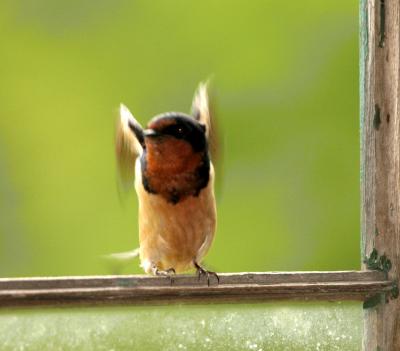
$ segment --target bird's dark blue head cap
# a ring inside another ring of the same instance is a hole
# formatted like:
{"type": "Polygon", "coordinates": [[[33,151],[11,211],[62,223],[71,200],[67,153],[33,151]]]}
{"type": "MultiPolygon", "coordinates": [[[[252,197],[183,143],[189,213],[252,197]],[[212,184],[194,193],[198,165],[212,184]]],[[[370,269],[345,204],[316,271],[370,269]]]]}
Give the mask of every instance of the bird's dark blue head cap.
{"type": "Polygon", "coordinates": [[[205,126],[190,116],[182,113],[174,112],[171,112],[162,114],[155,117],[149,122],[148,127],[144,132],[145,137],[153,139],[171,137],[184,140],[190,144],[195,152],[199,152],[207,150],[207,143],[205,130],[205,126]]]}

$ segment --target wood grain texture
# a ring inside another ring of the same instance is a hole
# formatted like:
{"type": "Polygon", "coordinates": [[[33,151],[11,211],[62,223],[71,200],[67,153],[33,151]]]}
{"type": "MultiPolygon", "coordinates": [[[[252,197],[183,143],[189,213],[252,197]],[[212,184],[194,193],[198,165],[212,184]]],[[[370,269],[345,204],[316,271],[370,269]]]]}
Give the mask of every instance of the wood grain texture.
{"type": "MultiPolygon", "coordinates": [[[[399,107],[399,42],[400,38],[399,27],[400,4],[398,0],[361,0],[360,5],[361,34],[360,41],[360,58],[361,132],[361,174],[362,218],[361,222],[362,238],[362,257],[369,256],[373,249],[376,249],[379,255],[386,255],[393,265],[388,274],[389,280],[399,281],[400,245],[400,151],[399,128],[400,124],[399,107]]],[[[400,351],[400,299],[392,299],[387,303],[382,303],[377,308],[365,310],[363,347],[363,351],[400,351]]]]}
{"type": "Polygon", "coordinates": [[[214,280],[209,287],[205,280],[198,281],[197,277],[184,275],[176,276],[172,285],[168,278],[162,277],[140,276],[106,276],[84,277],[32,278],[20,278],[0,279],[0,307],[11,306],[58,305],[107,304],[131,304],[185,302],[205,302],[209,301],[224,302],[262,301],[287,299],[292,300],[365,300],[380,293],[390,291],[393,283],[387,280],[384,273],[376,271],[340,271],[338,272],[301,272],[221,274],[219,285],[214,280]]]}

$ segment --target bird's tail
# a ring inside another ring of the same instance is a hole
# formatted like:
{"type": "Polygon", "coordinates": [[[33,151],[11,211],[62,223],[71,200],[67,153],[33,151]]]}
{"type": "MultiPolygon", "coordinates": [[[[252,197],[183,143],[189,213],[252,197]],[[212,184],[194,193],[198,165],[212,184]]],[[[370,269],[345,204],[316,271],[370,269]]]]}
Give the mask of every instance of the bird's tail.
{"type": "Polygon", "coordinates": [[[136,248],[136,249],[124,252],[109,254],[101,256],[105,259],[111,261],[124,263],[122,262],[128,262],[134,259],[139,256],[139,248],[136,248]]]}

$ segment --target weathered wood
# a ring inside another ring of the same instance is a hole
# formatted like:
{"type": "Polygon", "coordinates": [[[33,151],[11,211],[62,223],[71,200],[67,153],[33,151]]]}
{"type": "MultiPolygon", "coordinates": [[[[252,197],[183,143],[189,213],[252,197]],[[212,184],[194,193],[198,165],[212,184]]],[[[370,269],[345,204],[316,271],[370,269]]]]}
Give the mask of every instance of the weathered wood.
{"type": "MultiPolygon", "coordinates": [[[[85,276],[14,278],[0,278],[0,291],[6,289],[49,289],[58,288],[62,289],[69,288],[104,287],[147,286],[155,287],[162,286],[170,286],[169,279],[146,275],[109,275],[107,276],[85,276]]],[[[345,281],[364,282],[385,280],[385,276],[382,272],[376,271],[309,271],[305,272],[255,272],[233,273],[222,273],[218,275],[220,279],[219,285],[252,284],[259,284],[261,285],[279,283],[317,283],[345,281]]],[[[174,285],[183,287],[187,286],[202,285],[204,281],[199,282],[197,276],[191,275],[176,275],[174,278],[174,285]]],[[[214,278],[211,277],[211,284],[214,278]]]]}
{"type": "MultiPolygon", "coordinates": [[[[360,58],[361,131],[362,129],[361,142],[362,149],[361,156],[362,232],[362,257],[369,256],[375,248],[379,256],[386,255],[384,270],[388,270],[388,278],[394,281],[399,281],[400,263],[400,144],[399,134],[400,130],[399,99],[399,42],[400,38],[399,27],[400,7],[399,0],[360,0],[360,25],[361,29],[360,58]]],[[[365,310],[363,347],[363,351],[400,351],[400,299],[391,299],[390,301],[379,304],[377,308],[365,310]]],[[[381,264],[379,260],[375,260],[377,265],[381,264]]]]}
{"type": "Polygon", "coordinates": [[[384,272],[374,271],[342,271],[337,272],[300,272],[219,274],[220,280],[219,285],[211,276],[211,285],[207,286],[205,279],[198,281],[197,277],[184,275],[175,276],[172,286],[169,279],[164,277],[134,276],[59,277],[55,278],[22,278],[0,279],[0,306],[18,306],[45,305],[127,303],[131,304],[211,301],[224,302],[262,301],[287,299],[294,300],[366,300],[378,294],[387,292],[392,289],[393,283],[386,279],[384,272]]]}

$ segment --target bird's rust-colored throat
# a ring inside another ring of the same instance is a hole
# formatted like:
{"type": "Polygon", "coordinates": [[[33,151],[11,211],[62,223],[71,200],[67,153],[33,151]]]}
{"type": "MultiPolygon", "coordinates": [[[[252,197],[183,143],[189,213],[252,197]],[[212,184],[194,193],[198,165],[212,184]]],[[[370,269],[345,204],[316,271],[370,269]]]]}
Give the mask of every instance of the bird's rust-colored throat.
{"type": "Polygon", "coordinates": [[[146,140],[146,151],[147,171],[149,176],[155,176],[166,179],[185,173],[189,173],[193,172],[201,165],[202,161],[203,153],[199,152],[195,153],[189,143],[183,140],[172,138],[163,137],[153,140],[146,140]]]}
{"type": "Polygon", "coordinates": [[[146,140],[145,167],[143,170],[143,176],[147,183],[149,192],[162,195],[168,201],[177,202],[189,196],[197,196],[200,190],[206,186],[208,182],[208,171],[204,175],[201,169],[209,166],[205,163],[209,162],[205,152],[195,152],[190,144],[184,140],[168,137],[161,137],[159,138],[146,140]]]}

